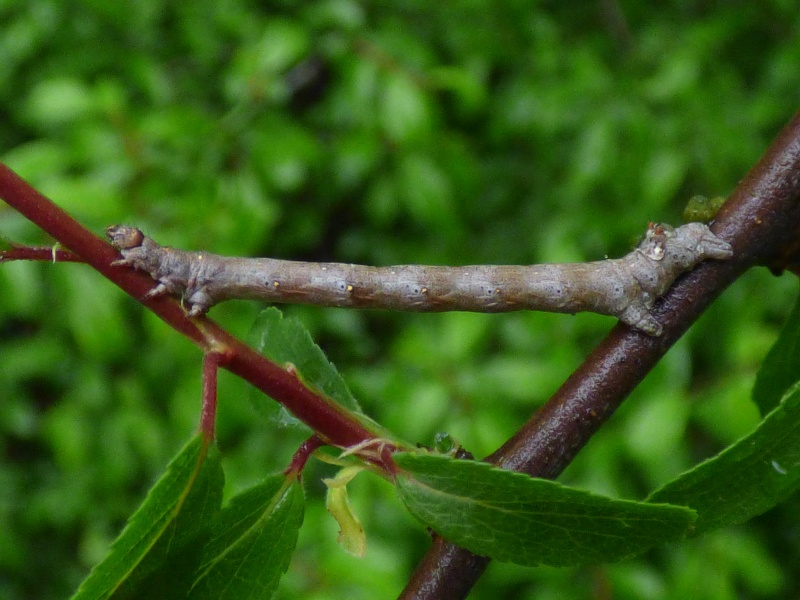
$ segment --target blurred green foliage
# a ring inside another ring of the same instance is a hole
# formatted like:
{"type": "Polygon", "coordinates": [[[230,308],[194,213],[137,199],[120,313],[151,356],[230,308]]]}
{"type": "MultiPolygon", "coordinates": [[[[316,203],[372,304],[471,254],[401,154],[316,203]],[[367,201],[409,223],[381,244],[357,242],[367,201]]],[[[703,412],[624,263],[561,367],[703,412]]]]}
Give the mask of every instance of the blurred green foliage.
{"type": "MultiPolygon", "coordinates": [[[[384,3],[221,0],[211,3],[0,0],[0,158],[96,232],[115,222],[135,224],[164,244],[235,254],[372,263],[520,263],[593,259],[625,253],[650,219],[676,222],[690,195],[727,195],[800,104],[800,16],[793,1],[691,3],[604,2],[577,4],[478,1],[440,4],[411,0],[384,3]]],[[[199,419],[200,353],[104,280],[80,265],[10,264],[0,267],[0,596],[11,599],[66,597],[97,561],[172,456],[189,438],[199,419]]],[[[289,307],[312,331],[370,416],[408,440],[432,444],[436,432],[448,431],[479,457],[497,448],[558,386],[614,321],[594,315],[410,315],[289,307]]],[[[731,287],[648,378],[564,475],[563,482],[619,497],[640,499],[659,484],[752,429],[759,416],[749,397],[755,373],[788,313],[797,284],[756,269],[731,287]]],[[[693,598],[706,599],[795,597],[800,593],[797,497],[751,523],[621,563],[582,569],[531,569],[495,564],[477,587],[473,598],[693,598]]],[[[367,557],[360,562],[336,548],[336,524],[324,513],[323,465],[313,463],[305,477],[309,502],[299,545],[277,597],[315,599],[392,597],[398,593],[426,546],[426,536],[402,509],[390,485],[371,479],[355,480],[349,495],[368,535],[367,557]]],[[[219,436],[230,494],[285,466],[304,433],[254,412],[245,384],[222,376],[219,436]]],[[[241,301],[214,309],[212,316],[240,337],[246,336],[259,307],[241,301]]],[[[2,204],[0,234],[18,242],[46,243],[37,228],[2,204]]]]}

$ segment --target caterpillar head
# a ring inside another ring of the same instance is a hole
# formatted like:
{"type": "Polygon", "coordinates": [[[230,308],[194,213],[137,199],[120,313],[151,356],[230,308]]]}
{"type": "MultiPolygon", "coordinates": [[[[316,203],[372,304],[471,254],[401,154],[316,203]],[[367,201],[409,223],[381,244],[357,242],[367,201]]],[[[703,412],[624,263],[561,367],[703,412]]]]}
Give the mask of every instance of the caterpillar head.
{"type": "Polygon", "coordinates": [[[106,236],[111,244],[119,250],[125,250],[141,246],[144,240],[144,234],[137,228],[121,225],[113,225],[108,227],[105,231],[106,236]]]}

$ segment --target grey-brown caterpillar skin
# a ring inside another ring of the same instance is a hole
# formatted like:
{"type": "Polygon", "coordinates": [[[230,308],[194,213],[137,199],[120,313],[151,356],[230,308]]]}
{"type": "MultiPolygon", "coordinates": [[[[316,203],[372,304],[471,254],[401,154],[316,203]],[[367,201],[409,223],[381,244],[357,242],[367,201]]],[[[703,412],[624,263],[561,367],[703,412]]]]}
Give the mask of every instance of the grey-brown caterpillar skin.
{"type": "Polygon", "coordinates": [[[472,266],[434,266],[406,265],[379,267],[339,263],[313,263],[264,258],[225,257],[204,252],[189,252],[161,246],[134,227],[110,226],[105,233],[124,258],[115,264],[147,271],[158,283],[147,297],[169,294],[182,295],[189,308],[189,317],[201,315],[216,303],[232,299],[256,299],[279,303],[296,303],[335,307],[374,308],[424,312],[451,311],[496,312],[535,310],[568,313],[587,311],[613,316],[633,327],[653,336],[659,336],[663,327],[649,312],[655,301],[667,291],[677,277],[707,259],[725,260],[733,256],[730,245],[713,234],[705,224],[691,223],[677,228],[651,223],[642,242],[624,258],[582,263],[546,264],[523,266],[480,265],[472,266]]]}

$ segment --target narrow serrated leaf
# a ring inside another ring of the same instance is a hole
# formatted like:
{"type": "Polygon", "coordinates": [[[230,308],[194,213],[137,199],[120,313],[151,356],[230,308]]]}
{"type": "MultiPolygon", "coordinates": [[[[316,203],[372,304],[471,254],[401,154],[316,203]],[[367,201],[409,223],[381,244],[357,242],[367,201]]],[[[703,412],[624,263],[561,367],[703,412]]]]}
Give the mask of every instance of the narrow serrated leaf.
{"type": "Polygon", "coordinates": [[[336,368],[327,358],[321,349],[313,341],[309,333],[297,319],[284,317],[276,307],[269,307],[260,313],[252,329],[250,336],[255,347],[265,356],[277,364],[293,366],[307,387],[319,392],[351,411],[360,413],[361,409],[336,368]]]}
{"type": "Polygon", "coordinates": [[[144,502],[134,514],[104,560],[92,570],[73,597],[76,600],[159,598],[184,598],[202,558],[204,544],[220,509],[224,479],[216,447],[199,434],[189,441],[169,465],[165,473],[151,489],[144,502]]]}
{"type": "Polygon", "coordinates": [[[667,502],[689,506],[698,513],[695,535],[726,526],[744,522],[764,512],[784,500],[800,487],[800,381],[786,394],[778,407],[768,414],[753,433],[743,438],[715,457],[695,467],[653,493],[648,500],[654,502],[667,502]]]}
{"type": "Polygon", "coordinates": [[[800,378],[800,298],[778,338],[765,359],[757,375],[752,395],[754,401],[761,410],[761,414],[765,415],[776,407],[789,387],[800,378]]]}
{"type": "Polygon", "coordinates": [[[567,566],[590,563],[615,561],[641,552],[649,548],[682,539],[690,529],[694,519],[694,512],[684,507],[611,499],[549,481],[497,468],[485,463],[414,453],[394,454],[398,469],[397,484],[401,499],[413,515],[449,540],[477,554],[523,565],[567,566]]]}
{"type": "Polygon", "coordinates": [[[277,474],[269,477],[262,483],[234,497],[222,511],[212,539],[206,548],[205,557],[197,579],[189,595],[190,600],[227,600],[268,599],[272,595],[288,565],[297,540],[298,531],[303,519],[304,499],[302,487],[295,478],[277,474]]]}

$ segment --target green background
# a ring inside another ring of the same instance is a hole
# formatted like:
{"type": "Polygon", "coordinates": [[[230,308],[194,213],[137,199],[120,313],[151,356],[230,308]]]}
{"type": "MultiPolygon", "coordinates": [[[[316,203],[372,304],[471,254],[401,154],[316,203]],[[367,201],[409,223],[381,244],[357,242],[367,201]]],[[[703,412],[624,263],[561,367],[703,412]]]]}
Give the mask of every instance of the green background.
{"type": "MultiPolygon", "coordinates": [[[[602,2],[574,4],[477,0],[456,3],[323,1],[308,3],[225,0],[210,3],[0,0],[0,158],[97,233],[114,222],[139,226],[163,244],[230,254],[380,264],[523,263],[592,260],[626,253],[651,219],[677,223],[689,195],[727,195],[800,105],[800,15],[794,2],[602,2]]],[[[96,562],[172,456],[192,434],[199,420],[200,352],[86,266],[18,263],[0,267],[0,596],[11,599],[67,597],[96,562]]],[[[289,307],[285,311],[300,318],[342,373],[368,414],[409,441],[431,444],[436,432],[448,431],[479,458],[497,448],[548,398],[615,321],[590,314],[426,315],[289,307]]],[[[655,487],[751,430],[759,416],[749,397],[756,371],[787,315],[798,284],[755,268],[733,286],[667,356],[567,471],[560,481],[616,497],[642,499],[655,487]]],[[[578,569],[524,568],[493,563],[472,598],[791,598],[800,594],[797,497],[750,523],[617,564],[578,569]]],[[[323,467],[314,462],[305,475],[308,507],[297,550],[277,598],[386,598],[396,596],[427,546],[426,533],[403,510],[390,485],[366,474],[350,484],[351,499],[368,532],[367,557],[357,560],[336,548],[336,523],[324,512],[323,467]]],[[[267,401],[227,374],[222,376],[218,432],[230,495],[285,467],[306,432],[262,408],[267,401]]],[[[246,337],[260,304],[236,301],[213,309],[212,316],[236,335],[246,337]]],[[[0,234],[17,242],[48,243],[34,225],[0,204],[0,234]]]]}

